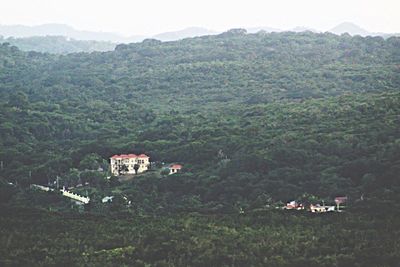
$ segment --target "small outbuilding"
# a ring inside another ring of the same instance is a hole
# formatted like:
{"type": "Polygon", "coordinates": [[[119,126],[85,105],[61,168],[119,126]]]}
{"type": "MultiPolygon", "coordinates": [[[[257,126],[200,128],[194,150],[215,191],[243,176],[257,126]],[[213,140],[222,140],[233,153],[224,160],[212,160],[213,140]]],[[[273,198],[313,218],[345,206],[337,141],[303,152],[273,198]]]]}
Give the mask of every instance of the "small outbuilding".
{"type": "Polygon", "coordinates": [[[303,210],[304,208],[303,204],[297,202],[293,200],[293,201],[288,202],[284,208],[285,209],[290,210],[294,209],[295,210],[303,210]]]}
{"type": "Polygon", "coordinates": [[[178,164],[174,164],[170,166],[169,169],[170,170],[169,175],[177,173],[181,171],[182,167],[182,165],[178,164]]]}

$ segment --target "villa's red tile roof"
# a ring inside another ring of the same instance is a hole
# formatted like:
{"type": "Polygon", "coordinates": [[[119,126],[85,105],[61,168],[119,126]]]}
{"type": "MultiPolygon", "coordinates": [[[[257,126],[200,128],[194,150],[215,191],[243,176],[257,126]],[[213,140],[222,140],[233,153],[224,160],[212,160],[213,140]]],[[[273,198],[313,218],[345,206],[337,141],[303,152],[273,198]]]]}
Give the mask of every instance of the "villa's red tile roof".
{"type": "Polygon", "coordinates": [[[144,154],[140,154],[139,156],[134,154],[123,154],[119,155],[113,155],[111,158],[117,159],[116,158],[122,159],[129,158],[149,158],[148,156],[144,154]]]}

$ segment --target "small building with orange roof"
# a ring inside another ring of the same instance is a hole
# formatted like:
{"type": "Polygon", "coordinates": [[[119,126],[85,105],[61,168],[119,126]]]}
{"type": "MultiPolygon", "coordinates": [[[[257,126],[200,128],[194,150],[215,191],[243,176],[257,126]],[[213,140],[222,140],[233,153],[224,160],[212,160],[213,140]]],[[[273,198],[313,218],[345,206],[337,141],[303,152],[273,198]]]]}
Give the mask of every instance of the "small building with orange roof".
{"type": "Polygon", "coordinates": [[[174,174],[181,171],[181,170],[183,166],[179,164],[173,164],[169,167],[170,173],[169,171],[169,175],[174,174]]]}

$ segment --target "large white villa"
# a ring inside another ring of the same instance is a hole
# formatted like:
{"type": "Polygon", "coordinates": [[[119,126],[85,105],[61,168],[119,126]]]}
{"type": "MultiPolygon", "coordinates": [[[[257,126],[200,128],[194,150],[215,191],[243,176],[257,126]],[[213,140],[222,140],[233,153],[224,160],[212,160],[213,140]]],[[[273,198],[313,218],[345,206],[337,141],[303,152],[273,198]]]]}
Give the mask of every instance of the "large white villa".
{"type": "Polygon", "coordinates": [[[111,170],[111,174],[119,176],[117,175],[130,174],[141,173],[149,169],[149,158],[147,155],[143,154],[138,155],[132,154],[122,154],[120,155],[115,155],[110,158],[111,170]],[[135,170],[135,165],[137,169],[137,172],[135,170]]]}

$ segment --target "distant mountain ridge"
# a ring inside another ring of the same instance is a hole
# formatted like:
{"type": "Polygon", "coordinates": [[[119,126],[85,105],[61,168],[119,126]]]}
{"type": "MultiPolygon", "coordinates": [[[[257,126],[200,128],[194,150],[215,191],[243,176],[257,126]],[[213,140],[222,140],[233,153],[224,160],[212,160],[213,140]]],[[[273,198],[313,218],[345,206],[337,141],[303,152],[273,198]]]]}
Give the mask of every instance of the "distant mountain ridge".
{"type": "MultiPolygon", "coordinates": [[[[139,42],[149,38],[156,39],[162,41],[174,41],[186,38],[190,38],[199,36],[220,34],[224,31],[217,31],[200,27],[189,27],[181,30],[165,32],[154,35],[144,36],[146,35],[134,35],[126,37],[117,33],[109,32],[101,32],[78,30],[68,25],[55,23],[53,24],[46,24],[34,26],[16,25],[0,25],[0,36],[19,38],[23,38],[37,36],[62,36],[78,40],[104,41],[116,43],[126,43],[139,42]]],[[[399,36],[399,34],[391,33],[378,33],[370,32],[355,24],[350,22],[344,22],[326,31],[339,35],[346,33],[351,35],[372,36],[383,36],[381,37],[399,36]]],[[[254,33],[262,31],[269,33],[272,32],[281,32],[285,31],[300,32],[306,31],[317,32],[325,32],[308,27],[300,26],[289,29],[281,29],[265,26],[260,27],[249,27],[245,28],[248,33],[254,33]]]]}
{"type": "Polygon", "coordinates": [[[217,31],[209,30],[204,28],[198,27],[190,27],[178,31],[174,31],[162,33],[152,36],[152,38],[162,41],[173,41],[186,38],[202,36],[207,35],[214,35],[219,33],[217,31]]]}
{"type": "Polygon", "coordinates": [[[302,26],[298,26],[293,28],[289,31],[297,32],[301,32],[308,31],[316,33],[320,31],[317,30],[312,28],[302,26]]]}
{"type": "Polygon", "coordinates": [[[256,27],[246,28],[247,32],[250,33],[258,33],[256,32],[264,31],[268,33],[273,32],[281,32],[282,30],[277,28],[269,27],[266,26],[262,27],[256,27]]]}
{"type": "Polygon", "coordinates": [[[102,52],[115,50],[114,49],[117,44],[112,42],[106,41],[80,40],[77,40],[63,36],[57,36],[38,36],[19,38],[12,37],[4,38],[0,35],[0,43],[9,43],[10,45],[18,47],[21,51],[33,51],[45,53],[60,54],[65,54],[81,52],[91,52],[98,51],[102,52]]]}
{"type": "Polygon", "coordinates": [[[353,23],[349,22],[344,22],[340,24],[329,30],[329,32],[339,35],[346,33],[350,34],[351,35],[358,35],[363,36],[372,35],[372,33],[371,33],[357,25],[353,23]]]}
{"type": "Polygon", "coordinates": [[[135,36],[125,37],[119,34],[111,32],[102,32],[88,31],[78,30],[68,25],[62,24],[46,24],[34,26],[16,25],[0,25],[0,35],[7,37],[23,38],[27,37],[40,36],[63,36],[74,39],[80,40],[106,41],[119,43],[124,42],[135,42],[143,40],[146,36],[137,35],[135,36]]]}

